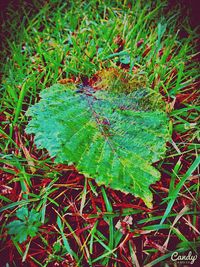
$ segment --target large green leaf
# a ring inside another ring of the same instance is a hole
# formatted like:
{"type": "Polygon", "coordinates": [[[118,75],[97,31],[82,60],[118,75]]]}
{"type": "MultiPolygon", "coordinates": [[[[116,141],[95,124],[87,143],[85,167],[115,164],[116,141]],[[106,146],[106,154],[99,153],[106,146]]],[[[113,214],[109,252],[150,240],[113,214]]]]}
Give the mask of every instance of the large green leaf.
{"type": "Polygon", "coordinates": [[[164,154],[166,149],[165,144],[169,137],[168,128],[168,119],[166,113],[161,110],[157,110],[152,101],[153,97],[149,89],[140,89],[129,94],[119,93],[115,93],[103,90],[96,91],[89,87],[82,87],[78,89],[74,86],[59,85],[57,84],[41,92],[41,100],[36,104],[28,109],[27,115],[32,117],[26,129],[27,133],[35,133],[35,142],[38,148],[46,148],[51,157],[55,157],[55,162],[62,163],[75,164],[78,170],[86,176],[95,178],[98,184],[104,184],[112,188],[131,193],[143,199],[147,206],[151,206],[152,194],[149,188],[150,184],[155,183],[160,177],[160,173],[151,164],[159,160],[164,154]]]}

